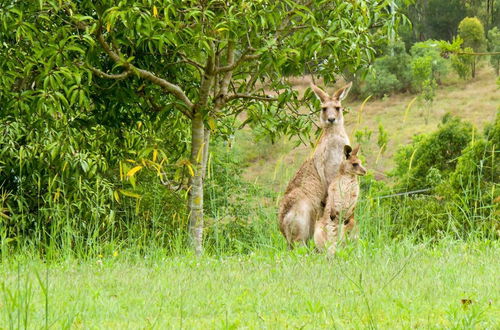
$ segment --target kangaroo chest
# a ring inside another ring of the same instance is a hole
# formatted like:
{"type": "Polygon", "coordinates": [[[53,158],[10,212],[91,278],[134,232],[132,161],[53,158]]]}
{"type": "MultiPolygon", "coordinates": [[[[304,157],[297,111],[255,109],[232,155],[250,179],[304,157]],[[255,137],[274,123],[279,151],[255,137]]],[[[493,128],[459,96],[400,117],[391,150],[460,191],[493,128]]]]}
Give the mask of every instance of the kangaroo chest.
{"type": "Polygon", "coordinates": [[[329,137],[327,145],[325,149],[325,159],[324,174],[327,184],[330,184],[338,173],[340,165],[344,158],[344,146],[350,144],[349,139],[347,136],[348,135],[341,134],[329,137]]]}

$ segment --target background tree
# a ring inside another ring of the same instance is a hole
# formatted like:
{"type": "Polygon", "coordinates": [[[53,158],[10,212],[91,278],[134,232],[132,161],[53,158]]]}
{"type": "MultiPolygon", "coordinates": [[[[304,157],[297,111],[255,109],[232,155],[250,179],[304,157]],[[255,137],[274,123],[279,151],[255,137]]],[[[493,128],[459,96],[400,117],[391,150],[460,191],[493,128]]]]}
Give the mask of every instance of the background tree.
{"type": "MultiPolygon", "coordinates": [[[[496,27],[495,27],[489,31],[488,32],[488,39],[489,51],[492,52],[500,52],[500,30],[496,27]]],[[[495,69],[497,75],[499,75],[500,73],[500,54],[495,54],[497,55],[491,55],[490,60],[490,61],[492,65],[495,69]]]]}
{"type": "Polygon", "coordinates": [[[406,31],[407,27],[402,26],[404,39],[409,48],[414,42],[423,41],[429,39],[436,39],[451,40],[456,34],[458,24],[467,14],[466,7],[463,0],[426,0],[422,1],[415,1],[404,9],[404,13],[408,15],[413,27],[412,31],[406,31]]]}
{"type": "MultiPolygon", "coordinates": [[[[105,1],[40,1],[36,2],[10,1],[1,5],[2,27],[2,74],[2,99],[10,108],[15,121],[39,118],[42,114],[50,122],[65,125],[85,118],[88,129],[103,122],[120,127],[126,122],[136,124],[139,118],[150,127],[151,118],[168,129],[169,143],[181,165],[191,173],[186,189],[189,193],[188,202],[189,226],[196,253],[202,253],[203,213],[203,181],[211,135],[223,138],[231,135],[234,130],[248,124],[256,124],[266,128],[271,138],[281,133],[307,137],[311,124],[296,110],[301,101],[284,78],[288,75],[304,73],[306,62],[328,82],[336,79],[335,74],[345,71],[355,71],[373,60],[376,46],[385,42],[386,31],[392,26],[388,1],[230,1],[105,1]],[[247,119],[241,124],[237,116],[244,111],[247,119]],[[189,152],[189,159],[182,159],[185,152],[189,152]]],[[[144,167],[145,163],[126,171],[130,180],[144,167]]],[[[157,168],[170,181],[175,182],[176,178],[170,171],[157,168]]],[[[60,127],[49,127],[56,133],[60,127]]]]}
{"type": "MultiPolygon", "coordinates": [[[[465,17],[460,23],[458,27],[458,35],[462,38],[464,47],[468,47],[472,48],[475,52],[479,52],[484,50],[486,44],[486,40],[484,32],[484,28],[481,22],[478,18],[474,17],[465,17]]],[[[472,77],[474,78],[476,74],[476,64],[477,62],[476,57],[473,57],[471,72],[472,72],[472,77]]]]}

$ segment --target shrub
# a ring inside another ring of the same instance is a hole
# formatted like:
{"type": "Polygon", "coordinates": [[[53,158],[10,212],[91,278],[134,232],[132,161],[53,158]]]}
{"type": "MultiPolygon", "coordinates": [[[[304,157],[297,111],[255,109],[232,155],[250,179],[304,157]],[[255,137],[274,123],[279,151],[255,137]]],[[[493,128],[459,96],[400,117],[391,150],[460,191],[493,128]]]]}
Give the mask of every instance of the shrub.
{"type": "Polygon", "coordinates": [[[444,180],[454,171],[457,161],[464,147],[468,144],[471,139],[472,127],[470,123],[464,122],[458,118],[446,115],[437,131],[427,135],[421,135],[414,137],[412,144],[403,147],[398,150],[395,155],[396,167],[393,173],[398,179],[398,186],[405,187],[410,190],[426,188],[435,183],[435,179],[438,174],[444,180]]]}
{"type": "Polygon", "coordinates": [[[449,72],[449,62],[440,56],[439,42],[431,40],[414,44],[410,50],[411,56],[407,53],[402,42],[396,43],[393,47],[388,49],[386,53],[388,54],[375,60],[373,67],[373,73],[369,74],[361,91],[363,96],[373,95],[377,97],[397,92],[402,92],[410,90],[417,92],[421,92],[426,88],[437,85],[433,81],[440,83],[443,77],[449,72]]]}
{"type": "Polygon", "coordinates": [[[169,160],[175,162],[185,150],[181,144],[171,145],[173,131],[163,125],[161,120],[150,120],[148,125],[136,120],[140,117],[108,126],[102,118],[98,124],[91,114],[82,112],[74,118],[62,113],[54,117],[50,114],[41,112],[40,117],[3,115],[0,119],[0,189],[8,197],[1,200],[4,216],[0,217],[0,236],[12,238],[19,243],[25,241],[37,247],[50,243],[73,250],[94,248],[97,242],[109,242],[119,239],[129,240],[134,236],[146,241],[152,236],[162,238],[168,236],[173,214],[183,212],[184,205],[182,193],[166,189],[154,175],[146,176],[142,173],[141,183],[136,186],[134,177],[122,180],[128,171],[122,163],[131,165],[126,159],[140,159],[152,156],[154,146],[162,150],[169,150],[169,160]],[[156,227],[160,234],[152,233],[156,227]]]}
{"type": "MultiPolygon", "coordinates": [[[[495,191],[495,187],[500,183],[500,164],[495,156],[500,153],[500,112],[498,112],[494,123],[485,129],[484,136],[470,143],[463,151],[457,161],[457,165],[454,171],[450,177],[450,184],[454,191],[461,194],[465,192],[477,197],[478,195],[487,196],[488,202],[485,204],[492,204],[492,200],[495,196],[491,194],[495,191]]],[[[474,197],[469,201],[477,201],[474,197]]]]}
{"type": "Polygon", "coordinates": [[[365,84],[362,89],[362,95],[366,96],[371,95],[376,97],[380,97],[400,91],[403,87],[395,75],[391,73],[385,69],[379,69],[375,68],[374,72],[369,74],[366,79],[365,84]]]}
{"type": "Polygon", "coordinates": [[[384,201],[381,206],[389,209],[391,214],[390,230],[393,236],[404,235],[412,233],[421,238],[433,237],[438,238],[449,234],[462,238],[472,235],[495,238],[500,228],[498,217],[499,207],[498,202],[500,178],[500,163],[495,159],[500,152],[500,111],[494,123],[486,128],[483,136],[472,139],[471,125],[450,116],[443,117],[443,123],[435,133],[417,136],[412,144],[401,148],[396,154],[396,187],[408,190],[431,187],[435,195],[420,195],[399,197],[384,201]]]}
{"type": "Polygon", "coordinates": [[[405,47],[403,42],[397,42],[386,50],[386,55],[376,59],[373,66],[373,72],[369,74],[361,91],[364,96],[372,95],[379,97],[396,92],[401,92],[407,90],[410,85],[411,79],[411,72],[409,68],[410,57],[406,52],[405,47]]]}
{"type": "MultiPolygon", "coordinates": [[[[450,59],[451,59],[451,66],[459,76],[461,78],[465,80],[469,79],[472,75],[472,71],[474,60],[474,55],[466,55],[460,54],[462,55],[452,55],[450,59]]],[[[463,50],[466,52],[471,52],[474,50],[468,47],[463,50]]]]}
{"type": "Polygon", "coordinates": [[[440,51],[439,42],[432,40],[427,40],[427,41],[415,43],[410,50],[412,60],[411,64],[412,68],[412,81],[418,80],[417,85],[417,90],[421,87],[421,83],[426,80],[434,80],[438,83],[441,83],[442,78],[449,72],[449,62],[441,56],[440,51]]]}

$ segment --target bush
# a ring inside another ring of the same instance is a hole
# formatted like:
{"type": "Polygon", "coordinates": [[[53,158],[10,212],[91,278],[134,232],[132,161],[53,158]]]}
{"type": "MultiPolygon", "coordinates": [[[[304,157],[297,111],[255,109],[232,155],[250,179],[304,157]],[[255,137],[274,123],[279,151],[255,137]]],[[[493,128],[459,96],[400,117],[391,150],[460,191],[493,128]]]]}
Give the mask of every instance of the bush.
{"type": "Polygon", "coordinates": [[[500,152],[500,111],[494,123],[486,128],[483,136],[472,140],[471,125],[449,116],[444,117],[443,124],[433,134],[417,136],[412,144],[401,148],[396,154],[396,187],[408,190],[430,187],[435,195],[420,195],[399,197],[384,201],[382,205],[390,210],[392,220],[390,229],[393,236],[404,235],[412,233],[422,238],[433,237],[437,238],[450,234],[463,239],[469,235],[496,238],[500,227],[498,217],[499,207],[498,202],[500,178],[500,163],[495,159],[500,152]]]}
{"type": "Polygon", "coordinates": [[[427,40],[427,41],[415,43],[410,50],[410,52],[412,59],[411,63],[412,71],[412,81],[417,91],[421,90],[423,82],[427,80],[435,80],[438,84],[441,83],[442,79],[449,71],[449,62],[441,56],[438,42],[433,40],[427,40]]]}
{"type": "Polygon", "coordinates": [[[433,82],[440,83],[442,79],[449,71],[449,66],[448,61],[442,58],[440,54],[439,43],[433,40],[415,43],[410,50],[411,56],[406,52],[403,42],[399,42],[387,50],[386,55],[376,59],[373,66],[373,72],[367,77],[364,85],[361,90],[363,96],[373,95],[379,97],[389,94],[408,91],[421,92],[426,88],[437,85],[433,82]]]}
{"type": "Polygon", "coordinates": [[[141,172],[141,182],[135,185],[135,177],[124,178],[129,169],[142,163],[131,164],[132,159],[150,158],[154,148],[169,151],[169,161],[175,162],[185,151],[181,144],[171,145],[173,131],[163,125],[161,120],[149,120],[147,125],[136,119],[130,122],[124,121],[114,127],[95,122],[92,114],[81,112],[75,119],[65,114],[42,113],[37,116],[15,116],[8,114],[9,107],[0,119],[0,188],[3,195],[1,206],[4,216],[0,216],[0,237],[10,238],[19,243],[28,242],[39,249],[48,243],[74,250],[95,248],[97,242],[109,243],[115,240],[131,240],[138,237],[142,241],[155,237],[160,241],[171,234],[173,215],[185,213],[182,191],[176,192],[165,188],[155,175],[147,175],[141,172]]]}
{"type": "Polygon", "coordinates": [[[385,95],[389,95],[394,93],[400,91],[403,87],[395,75],[391,73],[385,69],[375,69],[374,72],[369,74],[365,80],[365,84],[361,90],[363,96],[373,95],[375,97],[382,97],[385,95]]]}
{"type": "Polygon", "coordinates": [[[373,72],[369,74],[361,91],[363,96],[373,95],[377,97],[381,97],[387,94],[406,91],[410,85],[411,81],[411,73],[409,69],[410,57],[406,52],[405,47],[403,42],[396,42],[394,45],[386,50],[387,55],[376,59],[373,66],[373,72]]]}
{"type": "Polygon", "coordinates": [[[436,176],[440,177],[444,180],[454,171],[458,158],[471,139],[472,133],[472,125],[449,115],[443,117],[442,123],[436,132],[426,135],[421,135],[414,137],[413,143],[403,147],[398,150],[395,155],[396,167],[393,174],[398,180],[398,186],[406,188],[410,190],[426,188],[436,183],[436,176]]]}
{"type": "MultiPolygon", "coordinates": [[[[452,55],[450,59],[451,59],[451,65],[454,70],[458,75],[462,79],[466,80],[472,77],[472,71],[474,60],[474,56],[470,55],[452,55]]],[[[467,52],[473,52],[472,48],[465,48],[464,51],[467,52]]]]}
{"type": "MultiPolygon", "coordinates": [[[[463,151],[461,155],[458,159],[456,168],[450,177],[450,184],[456,194],[465,194],[471,197],[467,199],[474,204],[480,201],[487,205],[491,205],[495,195],[495,189],[500,182],[500,162],[494,157],[500,153],[500,112],[497,112],[495,123],[485,129],[484,136],[470,143],[463,151]]],[[[500,193],[497,190],[496,194],[500,193]]]]}

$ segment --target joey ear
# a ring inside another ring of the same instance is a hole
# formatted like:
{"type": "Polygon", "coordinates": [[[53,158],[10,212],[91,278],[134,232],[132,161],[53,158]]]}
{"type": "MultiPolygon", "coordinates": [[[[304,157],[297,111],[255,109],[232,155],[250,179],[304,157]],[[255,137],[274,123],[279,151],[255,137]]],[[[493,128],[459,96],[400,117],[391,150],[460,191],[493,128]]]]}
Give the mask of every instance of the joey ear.
{"type": "Polygon", "coordinates": [[[351,155],[357,155],[360,149],[360,145],[358,144],[352,151],[351,155]]]}
{"type": "Polygon", "coordinates": [[[347,96],[352,86],[352,81],[345,86],[338,90],[333,94],[332,98],[336,99],[340,101],[344,100],[347,96]]]}
{"type": "Polygon", "coordinates": [[[311,83],[311,88],[317,97],[321,102],[325,102],[329,100],[329,97],[327,93],[317,86],[315,84],[311,83]]]}
{"type": "Polygon", "coordinates": [[[347,145],[345,145],[344,148],[344,154],[347,160],[350,157],[352,150],[351,146],[347,145]]]}

